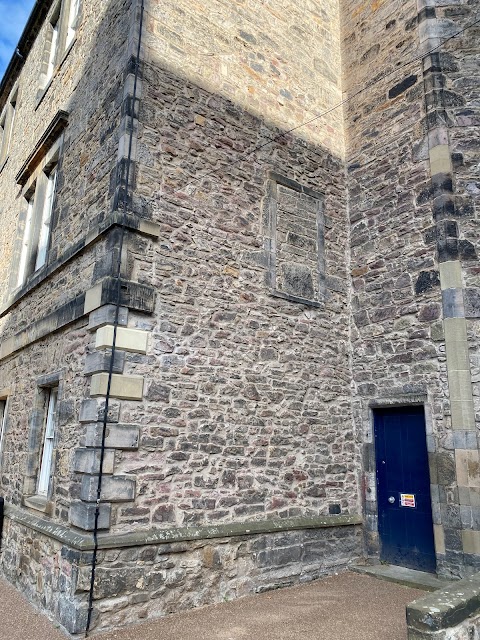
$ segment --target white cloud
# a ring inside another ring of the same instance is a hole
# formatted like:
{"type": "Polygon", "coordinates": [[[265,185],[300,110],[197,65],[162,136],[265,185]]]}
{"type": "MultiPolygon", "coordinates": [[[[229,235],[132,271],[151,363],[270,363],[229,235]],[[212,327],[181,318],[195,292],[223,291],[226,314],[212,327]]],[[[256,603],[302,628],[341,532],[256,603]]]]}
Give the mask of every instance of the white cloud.
{"type": "Polygon", "coordinates": [[[16,46],[34,4],[35,0],[0,0],[0,78],[2,77],[14,52],[16,46]]]}

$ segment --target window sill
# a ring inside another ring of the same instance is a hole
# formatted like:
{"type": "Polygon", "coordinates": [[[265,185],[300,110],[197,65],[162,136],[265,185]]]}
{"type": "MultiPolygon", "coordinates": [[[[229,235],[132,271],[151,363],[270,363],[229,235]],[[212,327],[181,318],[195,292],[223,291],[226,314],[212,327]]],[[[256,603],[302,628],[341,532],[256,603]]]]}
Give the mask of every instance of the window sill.
{"type": "Polygon", "coordinates": [[[35,494],[37,495],[27,496],[23,498],[23,503],[26,507],[46,514],[51,515],[53,508],[53,503],[48,500],[46,496],[35,494]]]}
{"type": "Polygon", "coordinates": [[[276,289],[273,289],[269,292],[272,297],[276,298],[280,298],[286,300],[290,302],[298,303],[307,306],[318,308],[323,308],[325,303],[317,301],[300,297],[294,296],[290,294],[280,291],[276,289]]]}

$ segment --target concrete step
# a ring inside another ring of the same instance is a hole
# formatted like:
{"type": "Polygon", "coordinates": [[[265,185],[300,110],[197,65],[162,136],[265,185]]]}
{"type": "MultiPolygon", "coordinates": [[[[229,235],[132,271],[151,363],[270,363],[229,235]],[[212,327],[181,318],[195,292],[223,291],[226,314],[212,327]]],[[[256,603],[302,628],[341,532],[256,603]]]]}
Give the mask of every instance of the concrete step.
{"type": "Polygon", "coordinates": [[[392,582],[413,588],[432,592],[443,588],[448,585],[452,584],[452,580],[437,577],[436,574],[427,573],[398,566],[378,564],[379,565],[356,565],[349,568],[353,571],[374,577],[379,579],[392,582]]]}

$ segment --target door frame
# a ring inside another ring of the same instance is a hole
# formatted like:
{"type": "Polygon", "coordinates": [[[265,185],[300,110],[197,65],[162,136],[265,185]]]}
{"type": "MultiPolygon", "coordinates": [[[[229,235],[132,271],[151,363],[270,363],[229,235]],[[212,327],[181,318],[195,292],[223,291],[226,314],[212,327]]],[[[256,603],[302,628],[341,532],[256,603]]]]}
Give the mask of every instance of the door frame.
{"type": "Polygon", "coordinates": [[[364,528],[365,550],[366,557],[377,561],[380,559],[381,543],[378,528],[378,511],[376,465],[376,456],[374,432],[374,410],[411,408],[415,406],[423,408],[425,420],[425,430],[429,460],[430,495],[432,510],[435,551],[438,566],[439,541],[437,537],[440,529],[440,506],[439,497],[432,471],[432,465],[436,448],[431,410],[426,394],[403,394],[394,399],[390,398],[372,399],[362,407],[362,424],[364,425],[363,444],[362,502],[364,517],[364,528]]]}

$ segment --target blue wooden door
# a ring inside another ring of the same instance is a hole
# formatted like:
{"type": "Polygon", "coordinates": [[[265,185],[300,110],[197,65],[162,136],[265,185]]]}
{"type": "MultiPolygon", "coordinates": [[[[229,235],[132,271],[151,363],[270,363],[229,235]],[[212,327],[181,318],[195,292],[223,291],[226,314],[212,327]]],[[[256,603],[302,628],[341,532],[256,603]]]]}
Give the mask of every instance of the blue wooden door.
{"type": "Polygon", "coordinates": [[[374,417],[377,481],[377,492],[381,554],[381,560],[392,564],[435,573],[436,565],[434,545],[429,472],[424,413],[423,407],[388,409],[375,411],[374,417]]]}

